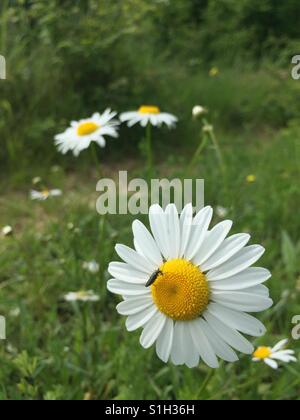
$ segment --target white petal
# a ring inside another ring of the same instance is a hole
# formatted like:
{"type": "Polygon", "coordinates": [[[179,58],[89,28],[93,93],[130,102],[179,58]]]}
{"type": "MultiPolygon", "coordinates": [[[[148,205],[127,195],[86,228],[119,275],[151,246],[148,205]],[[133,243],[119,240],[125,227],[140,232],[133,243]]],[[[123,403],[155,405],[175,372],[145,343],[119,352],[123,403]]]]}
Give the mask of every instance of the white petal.
{"type": "Polygon", "coordinates": [[[150,295],[150,290],[144,286],[143,285],[133,284],[126,283],[122,281],[114,279],[112,279],[108,281],[107,285],[107,289],[112,293],[128,296],[133,296],[150,295]]]}
{"type": "Polygon", "coordinates": [[[126,282],[126,283],[137,284],[145,285],[150,277],[148,275],[140,271],[134,269],[129,266],[128,264],[119,262],[114,262],[110,264],[108,268],[108,272],[116,279],[126,282]]]}
{"type": "Polygon", "coordinates": [[[198,213],[195,217],[193,223],[192,232],[189,243],[186,250],[185,254],[185,258],[190,261],[193,259],[199,250],[206,236],[213,214],[213,209],[209,206],[207,206],[198,213]]]}
{"type": "Polygon", "coordinates": [[[268,359],[264,359],[264,362],[270,367],[275,370],[279,369],[278,368],[278,363],[275,361],[271,359],[267,358],[268,359]]]}
{"type": "Polygon", "coordinates": [[[247,234],[236,234],[224,240],[224,241],[217,251],[201,266],[202,271],[207,271],[217,267],[227,261],[241,250],[249,241],[251,237],[247,234]]]}
{"type": "Polygon", "coordinates": [[[282,340],[278,343],[272,348],[272,353],[274,353],[280,350],[286,346],[288,342],[288,339],[283,339],[285,340],[282,340]]]}
{"type": "Polygon", "coordinates": [[[150,121],[150,116],[146,115],[142,117],[140,121],[141,126],[145,128],[148,124],[150,121]]]}
{"type": "Polygon", "coordinates": [[[115,248],[117,253],[123,261],[124,261],[132,267],[140,271],[144,272],[150,276],[157,268],[154,264],[152,264],[148,261],[142,256],[132,249],[124,245],[117,245],[115,248]]]}
{"type": "Polygon", "coordinates": [[[140,221],[136,220],[133,224],[133,231],[136,243],[138,244],[139,248],[143,251],[143,255],[153,264],[158,267],[163,263],[163,260],[157,244],[148,230],[140,221]]]}
{"type": "Polygon", "coordinates": [[[254,352],[254,348],[251,343],[247,340],[239,333],[236,330],[229,327],[213,315],[206,311],[203,316],[206,320],[210,326],[216,333],[219,336],[228,344],[235,349],[243,353],[247,354],[251,354],[254,352]]]}
{"type": "Polygon", "coordinates": [[[174,331],[173,342],[171,353],[171,359],[174,365],[183,365],[185,362],[185,356],[184,345],[185,347],[184,338],[184,331],[183,331],[185,327],[184,322],[176,322],[174,327],[174,331]]]}
{"type": "Polygon", "coordinates": [[[192,226],[193,218],[193,209],[192,204],[187,204],[181,213],[180,220],[181,240],[179,258],[182,258],[185,253],[188,243],[189,243],[192,226]]]}
{"type": "Polygon", "coordinates": [[[256,337],[261,337],[266,333],[266,329],[264,325],[258,320],[250,315],[240,312],[232,310],[215,303],[211,303],[208,308],[208,312],[210,313],[226,324],[229,327],[237,330],[245,334],[250,335],[256,337]]]}
{"type": "Polygon", "coordinates": [[[144,329],[140,338],[140,343],[143,347],[147,349],[151,347],[156,341],[161,332],[164,327],[166,320],[167,317],[163,314],[161,312],[157,312],[153,317],[146,325],[144,329]]]}
{"type": "Polygon", "coordinates": [[[207,365],[212,368],[218,368],[219,364],[215,353],[204,331],[203,324],[204,321],[201,319],[197,319],[197,320],[190,322],[189,325],[192,337],[195,345],[200,355],[200,356],[207,365]]]}
{"type": "Polygon", "coordinates": [[[271,273],[267,270],[263,268],[250,267],[238,274],[234,276],[230,277],[225,280],[221,280],[214,282],[210,285],[216,290],[224,290],[228,291],[235,290],[241,290],[258,285],[266,281],[271,277],[271,273]]]}
{"type": "Polygon", "coordinates": [[[156,345],[156,351],[158,356],[163,362],[167,363],[169,359],[173,342],[174,324],[173,320],[169,318],[167,318],[163,329],[157,340],[156,345]]]}
{"type": "Polygon", "coordinates": [[[264,296],[259,295],[255,295],[251,293],[235,292],[211,292],[211,298],[214,302],[219,303],[231,309],[244,312],[260,312],[270,308],[273,304],[272,299],[264,296]]]}
{"type": "Polygon", "coordinates": [[[178,212],[176,206],[173,204],[171,204],[167,206],[166,211],[166,215],[168,223],[168,236],[170,253],[169,254],[169,258],[173,259],[177,259],[179,257],[180,247],[180,228],[178,212]]]}
{"type": "Polygon", "coordinates": [[[206,262],[213,254],[219,247],[223,242],[228,234],[232,226],[232,221],[224,221],[215,226],[207,235],[203,243],[193,260],[194,264],[200,266],[206,262]]]}
{"type": "Polygon", "coordinates": [[[235,362],[239,360],[237,355],[236,354],[231,348],[231,347],[226,344],[214,331],[205,320],[202,320],[202,326],[203,330],[213,349],[217,356],[218,356],[222,359],[228,362],[235,362]]]}
{"type": "Polygon", "coordinates": [[[207,275],[209,279],[213,281],[222,280],[228,278],[237,274],[243,271],[259,260],[266,250],[260,245],[252,245],[254,246],[249,246],[241,250],[233,257],[228,261],[217,268],[210,271],[207,275]]]}
{"type": "Polygon", "coordinates": [[[159,248],[162,254],[167,261],[170,253],[168,239],[168,233],[166,217],[165,213],[159,205],[154,205],[150,207],[149,214],[149,219],[152,233],[159,248]]]}
{"type": "MultiPolygon", "coordinates": [[[[191,335],[190,328],[186,325],[186,326],[183,331],[184,331],[184,337],[183,337],[185,345],[184,350],[185,348],[185,362],[186,366],[190,368],[194,368],[198,366],[200,357],[199,358],[199,353],[195,345],[191,335]]],[[[184,323],[187,324],[189,322],[184,323]]]]}
{"type": "Polygon", "coordinates": [[[124,122],[129,121],[133,119],[138,118],[136,117],[140,115],[135,111],[130,111],[132,112],[127,112],[120,114],[120,116],[119,117],[121,122],[124,122]]]}
{"type": "Polygon", "coordinates": [[[268,298],[270,296],[270,292],[268,288],[269,287],[267,287],[263,285],[258,285],[253,287],[245,289],[242,290],[243,293],[249,293],[258,295],[263,296],[268,298]]]}
{"type": "Polygon", "coordinates": [[[288,355],[287,355],[274,354],[269,357],[273,360],[278,360],[287,363],[293,362],[297,362],[297,359],[295,357],[288,355]]]}
{"type": "Polygon", "coordinates": [[[118,304],[116,308],[119,314],[122,315],[126,316],[133,315],[142,311],[152,305],[153,305],[153,301],[150,295],[145,297],[144,296],[142,297],[128,299],[118,304]]]}
{"type": "Polygon", "coordinates": [[[172,362],[176,365],[180,365],[184,364],[191,368],[196,367],[199,363],[199,354],[195,345],[194,344],[192,337],[190,333],[189,322],[182,322],[178,321],[175,325],[174,334],[173,344],[172,348],[171,355],[172,362]]]}
{"type": "Polygon", "coordinates": [[[153,305],[142,312],[132,315],[129,316],[126,321],[126,327],[129,332],[133,331],[143,326],[149,321],[153,318],[153,317],[158,311],[158,310],[155,305],[153,305]]]}

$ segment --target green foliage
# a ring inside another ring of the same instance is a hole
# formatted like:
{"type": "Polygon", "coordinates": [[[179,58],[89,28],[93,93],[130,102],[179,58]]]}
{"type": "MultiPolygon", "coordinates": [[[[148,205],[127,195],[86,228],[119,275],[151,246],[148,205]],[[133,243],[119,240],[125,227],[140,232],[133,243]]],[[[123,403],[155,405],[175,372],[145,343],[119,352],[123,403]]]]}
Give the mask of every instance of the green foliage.
{"type": "MultiPolygon", "coordinates": [[[[135,108],[145,102],[158,104],[163,108],[185,117],[196,102],[209,106],[220,118],[219,123],[244,127],[263,125],[282,126],[294,118],[299,118],[299,84],[290,79],[290,56],[299,50],[299,38],[297,21],[299,3],[294,0],[283,2],[271,0],[258,1],[174,0],[126,0],[44,1],[6,0],[1,3],[0,53],[6,56],[8,79],[0,83],[0,137],[3,144],[0,160],[2,169],[27,168],[34,161],[44,160],[45,164],[60,161],[53,144],[53,136],[67,127],[70,120],[86,117],[96,110],[102,111],[109,106],[120,111],[135,108]],[[218,65],[221,74],[216,78],[209,78],[208,73],[212,65],[218,65]]],[[[191,129],[182,117],[181,129],[172,135],[172,142],[179,144],[184,133],[191,129]]],[[[110,153],[129,151],[133,154],[135,149],[122,142],[121,146],[111,146],[110,153]]],[[[137,145],[137,139],[133,133],[132,145],[137,145]]]]}
{"type": "MultiPolygon", "coordinates": [[[[266,366],[252,363],[251,357],[245,356],[236,364],[223,364],[204,390],[200,389],[210,371],[201,363],[198,369],[177,368],[159,361],[154,349],[144,350],[139,343],[139,332],[127,333],[123,320],[114,309],[119,299],[106,290],[106,283],[109,278],[107,270],[109,262],[117,259],[113,248],[117,242],[132,245],[131,225],[135,216],[111,216],[104,219],[97,215],[94,208],[97,197],[93,192],[98,173],[78,170],[76,176],[69,176],[62,171],[45,171],[44,182],[64,189],[64,196],[44,203],[35,203],[29,200],[25,188],[20,192],[9,191],[0,198],[0,227],[9,224],[15,229],[12,237],[0,238],[0,314],[7,317],[7,342],[0,342],[0,399],[42,399],[49,400],[72,399],[257,399],[299,399],[299,370],[297,364],[285,365],[275,372],[266,366]],[[100,297],[100,302],[71,305],[63,300],[64,294],[82,289],[93,289],[100,297]],[[100,264],[100,273],[96,276],[86,272],[81,262],[96,259],[100,264]]],[[[273,345],[282,338],[290,338],[289,347],[295,350],[299,358],[299,342],[291,340],[292,318],[300,312],[298,274],[300,221],[298,213],[290,210],[300,208],[299,167],[295,154],[295,127],[293,125],[281,133],[236,134],[217,130],[228,169],[230,201],[223,192],[223,179],[217,166],[215,154],[209,148],[205,151],[195,168],[195,176],[206,179],[206,201],[214,206],[222,205],[228,208],[228,218],[234,220],[233,232],[251,232],[251,243],[262,243],[267,251],[261,264],[271,270],[272,276],[268,283],[275,306],[261,315],[261,320],[267,325],[266,337],[252,341],[256,345],[273,345]],[[247,184],[245,178],[251,172],[258,178],[254,184],[247,184]]],[[[179,156],[175,152],[167,162],[157,168],[159,177],[165,177],[167,168],[169,178],[178,176],[178,168],[185,167],[191,158],[189,154],[179,156]]],[[[136,160],[132,175],[141,174],[144,169],[143,161],[136,160]]],[[[214,224],[221,220],[215,216],[214,224]]],[[[200,127],[195,121],[195,128],[200,127]]]]}
{"type": "MultiPolygon", "coordinates": [[[[6,316],[8,340],[0,343],[0,399],[192,399],[299,399],[299,370],[296,364],[285,366],[276,373],[244,356],[238,364],[223,365],[203,390],[208,371],[204,364],[193,370],[165,365],[158,360],[153,349],[145,351],[140,346],[138,333],[129,334],[115,309],[118,299],[106,291],[108,263],[116,258],[114,247],[117,242],[132,245],[131,216],[100,218],[95,211],[95,184],[100,174],[92,167],[89,150],[78,158],[58,155],[53,143],[53,136],[66,128],[71,120],[86,117],[109,106],[121,112],[149,102],[179,116],[180,121],[176,131],[153,130],[153,138],[158,177],[181,177],[199,143],[201,125],[191,117],[192,107],[198,103],[208,108],[210,120],[214,125],[227,166],[226,181],[220,172],[211,145],[199,156],[191,176],[205,179],[206,203],[227,207],[235,232],[252,232],[254,242],[261,243],[268,249],[261,264],[269,268],[273,275],[269,283],[275,306],[260,317],[269,330],[265,337],[255,341],[255,345],[274,345],[279,339],[290,337],[293,316],[300,313],[299,294],[300,221],[298,211],[300,204],[299,178],[300,174],[300,83],[290,78],[290,58],[300,50],[299,0],[46,0],[1,0],[0,54],[6,57],[8,79],[0,82],[0,188],[0,226],[12,225],[15,233],[10,237],[0,237],[0,314],[6,316]],[[43,184],[64,190],[63,198],[43,203],[33,203],[28,198],[32,177],[42,176],[43,184]],[[63,300],[64,293],[91,288],[101,297],[98,303],[71,305],[63,300]],[[83,270],[82,263],[93,259],[100,263],[100,274],[95,276],[83,270]],[[245,180],[248,174],[256,174],[256,183],[248,184],[245,180]],[[208,70],[217,65],[219,73],[211,78],[208,70]],[[224,192],[224,181],[228,182],[231,191],[224,192]]],[[[119,168],[130,168],[132,177],[144,174],[145,162],[139,156],[138,145],[144,133],[139,127],[133,130],[122,127],[120,139],[109,143],[102,155],[103,173],[113,177],[119,168]]],[[[299,352],[299,342],[290,341],[290,347],[299,352]]]]}

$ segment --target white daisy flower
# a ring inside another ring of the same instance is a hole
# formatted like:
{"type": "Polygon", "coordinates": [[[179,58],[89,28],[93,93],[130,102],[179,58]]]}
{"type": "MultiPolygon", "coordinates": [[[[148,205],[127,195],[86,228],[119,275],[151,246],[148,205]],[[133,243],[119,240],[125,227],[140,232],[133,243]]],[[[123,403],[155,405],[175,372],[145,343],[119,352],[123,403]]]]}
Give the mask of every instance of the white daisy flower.
{"type": "Polygon", "coordinates": [[[53,197],[58,197],[62,195],[62,191],[58,189],[56,189],[50,190],[46,189],[42,191],[31,190],[30,194],[30,198],[33,200],[42,201],[48,200],[46,199],[53,197]]]}
{"type": "Polygon", "coordinates": [[[131,127],[138,123],[143,127],[145,127],[149,124],[160,127],[165,124],[170,128],[174,128],[178,120],[174,115],[167,113],[162,113],[160,109],[156,106],[144,106],[146,105],[140,107],[137,111],[127,112],[120,115],[121,122],[127,122],[128,127],[131,127]]]}
{"type": "Polygon", "coordinates": [[[254,352],[253,357],[253,362],[258,362],[262,361],[270,367],[276,370],[279,366],[278,361],[286,363],[297,362],[297,360],[295,356],[295,352],[292,350],[287,350],[289,349],[283,350],[283,349],[289,341],[286,339],[279,342],[276,346],[272,348],[268,347],[260,347],[254,352]]]}
{"type": "Polygon", "coordinates": [[[226,208],[221,206],[217,206],[216,209],[216,213],[219,218],[223,219],[228,216],[229,210],[226,208]]]}
{"type": "Polygon", "coordinates": [[[2,228],[2,235],[4,236],[8,236],[12,235],[13,231],[13,228],[10,226],[8,225],[2,228]]]}
{"type": "Polygon", "coordinates": [[[65,132],[55,136],[55,143],[61,153],[65,154],[69,151],[73,151],[73,155],[77,156],[84,150],[88,148],[92,142],[96,142],[100,147],[104,148],[106,144],[105,136],[109,136],[115,138],[119,136],[118,132],[119,120],[114,119],[118,113],[110,111],[112,109],[106,109],[103,114],[97,113],[93,114],[91,118],[71,122],[71,126],[65,132]]]}
{"type": "Polygon", "coordinates": [[[84,262],[82,265],[83,269],[87,270],[88,271],[92,274],[96,274],[98,273],[100,268],[99,264],[95,261],[92,261],[88,262],[84,262]]]}
{"type": "Polygon", "coordinates": [[[201,359],[210,367],[217,368],[219,364],[217,357],[230,362],[238,361],[238,357],[233,349],[246,354],[252,354],[255,348],[240,333],[256,337],[264,335],[266,330],[263,324],[246,312],[259,312],[270,308],[273,303],[269,296],[269,289],[261,284],[272,276],[267,269],[250,267],[264,254],[264,248],[258,245],[246,246],[250,239],[249,234],[236,234],[226,238],[232,226],[232,222],[228,220],[219,223],[209,231],[209,226],[213,216],[212,207],[205,207],[193,219],[193,209],[190,203],[184,209],[180,218],[175,205],[169,205],[164,212],[158,204],[150,207],[149,217],[152,234],[140,221],[133,222],[134,250],[123,245],[116,245],[116,251],[124,263],[114,262],[109,265],[109,272],[114,279],[108,280],[108,290],[123,297],[124,301],[117,306],[118,313],[127,317],[126,325],[128,332],[143,328],[140,343],[145,348],[149,348],[155,343],[158,357],[166,363],[169,359],[176,365],[185,364],[189,367],[196,367],[201,359]]]}
{"type": "Polygon", "coordinates": [[[69,293],[64,296],[64,300],[68,302],[74,302],[78,301],[83,302],[96,302],[100,300],[99,296],[94,293],[95,292],[91,290],[87,291],[81,290],[82,291],[75,292],[71,292],[69,293]]]}

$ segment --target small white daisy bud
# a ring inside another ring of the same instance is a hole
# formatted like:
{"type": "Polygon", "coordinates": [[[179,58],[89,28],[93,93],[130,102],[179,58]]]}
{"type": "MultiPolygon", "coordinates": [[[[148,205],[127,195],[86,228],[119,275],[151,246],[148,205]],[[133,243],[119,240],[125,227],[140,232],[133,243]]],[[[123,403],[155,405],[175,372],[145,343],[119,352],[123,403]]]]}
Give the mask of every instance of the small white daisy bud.
{"type": "Polygon", "coordinates": [[[216,213],[218,217],[223,219],[223,218],[227,217],[228,213],[228,209],[221,206],[217,206],[216,209],[216,213]]]}
{"type": "Polygon", "coordinates": [[[96,274],[98,273],[100,268],[99,264],[95,261],[91,261],[89,262],[84,262],[82,266],[83,268],[84,269],[92,274],[96,274]]]}
{"type": "Polygon", "coordinates": [[[206,112],[207,114],[207,110],[203,107],[199,105],[198,105],[194,107],[192,111],[193,117],[196,118],[203,116],[206,112]]]}
{"type": "Polygon", "coordinates": [[[3,227],[2,232],[3,236],[10,236],[13,232],[13,231],[12,227],[8,225],[8,226],[3,227]]]}
{"type": "Polygon", "coordinates": [[[207,124],[205,126],[204,124],[203,131],[205,133],[210,133],[214,131],[214,129],[213,125],[207,124]]]}
{"type": "Polygon", "coordinates": [[[32,179],[32,183],[33,185],[37,185],[37,184],[41,183],[42,180],[41,177],[36,177],[32,179]]]}

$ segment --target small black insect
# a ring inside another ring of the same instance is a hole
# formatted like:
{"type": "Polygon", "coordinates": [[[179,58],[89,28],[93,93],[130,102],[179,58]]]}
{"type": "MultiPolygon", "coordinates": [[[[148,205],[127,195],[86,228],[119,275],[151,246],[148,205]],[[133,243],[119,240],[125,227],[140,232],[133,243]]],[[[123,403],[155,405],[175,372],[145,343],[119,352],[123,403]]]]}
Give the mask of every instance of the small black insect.
{"type": "Polygon", "coordinates": [[[161,270],[157,270],[157,271],[153,273],[146,284],[145,288],[146,287],[150,287],[157,279],[159,275],[163,275],[162,271],[161,270]]]}

